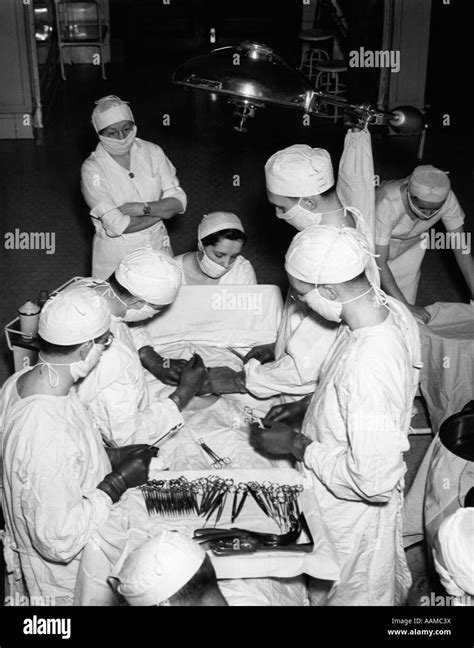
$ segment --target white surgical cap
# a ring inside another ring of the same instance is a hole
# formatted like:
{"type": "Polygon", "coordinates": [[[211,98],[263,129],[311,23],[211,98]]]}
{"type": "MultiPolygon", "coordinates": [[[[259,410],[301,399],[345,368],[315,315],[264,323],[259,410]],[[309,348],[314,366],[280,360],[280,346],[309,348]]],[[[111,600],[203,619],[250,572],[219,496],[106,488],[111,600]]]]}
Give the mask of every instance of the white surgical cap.
{"type": "Polygon", "coordinates": [[[285,270],[292,276],[299,280],[314,284],[329,283],[339,283],[350,280],[359,275],[364,271],[371,258],[367,242],[363,235],[353,228],[339,228],[317,225],[305,229],[294,237],[285,257],[285,270]]]}
{"type": "Polygon", "coordinates": [[[111,320],[110,311],[104,298],[94,290],[81,286],[75,286],[56,294],[47,301],[41,311],[40,315],[38,332],[41,337],[48,342],[65,346],[83,343],[101,336],[110,328],[111,320]]]}
{"type": "Polygon", "coordinates": [[[166,254],[157,251],[148,246],[136,250],[126,256],[120,263],[115,272],[116,280],[133,295],[151,304],[166,306],[174,301],[181,285],[182,273],[180,268],[174,260],[166,254]]]}
{"type": "Polygon", "coordinates": [[[474,508],[461,508],[441,522],[438,532],[437,543],[439,550],[439,557],[435,547],[434,555],[436,568],[440,575],[442,583],[448,593],[454,596],[461,596],[465,594],[474,595],[474,508]],[[447,570],[444,570],[438,561],[440,557],[447,570]]]}
{"type": "Polygon", "coordinates": [[[165,531],[145,542],[128,556],[117,578],[119,582],[118,590],[131,606],[146,606],[157,605],[177,593],[196,573],[204,561],[206,554],[199,544],[177,531],[165,531]]]}
{"type": "Polygon", "coordinates": [[[98,100],[92,114],[92,122],[94,127],[97,132],[115,123],[126,120],[134,122],[134,117],[128,103],[123,101],[115,95],[109,95],[98,100]]]}
{"type": "Polygon", "coordinates": [[[408,187],[410,194],[428,202],[440,202],[446,199],[451,189],[451,184],[447,173],[430,165],[423,165],[415,168],[409,179],[408,187]]]}
{"type": "Polygon", "coordinates": [[[225,229],[236,229],[245,232],[241,221],[235,214],[228,212],[220,212],[213,212],[207,215],[204,215],[198,227],[198,239],[201,240],[209,235],[225,229]]]}
{"type": "Polygon", "coordinates": [[[267,189],[274,194],[287,197],[306,197],[321,194],[335,184],[332,164],[330,156],[326,150],[318,148],[312,148],[307,145],[294,145],[275,153],[270,157],[265,166],[266,182],[267,189]]]}

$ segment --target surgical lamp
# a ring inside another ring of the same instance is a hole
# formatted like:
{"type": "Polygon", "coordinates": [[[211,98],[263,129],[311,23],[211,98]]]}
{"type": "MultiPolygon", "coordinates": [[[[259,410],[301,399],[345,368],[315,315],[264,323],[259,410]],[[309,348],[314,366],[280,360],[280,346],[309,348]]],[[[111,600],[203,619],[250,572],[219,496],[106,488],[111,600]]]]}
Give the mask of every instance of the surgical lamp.
{"type": "Polygon", "coordinates": [[[424,126],[424,115],[412,106],[401,106],[389,111],[380,110],[367,103],[359,104],[351,103],[343,98],[315,90],[307,79],[297,70],[289,65],[267,45],[245,41],[236,46],[231,46],[214,49],[208,54],[196,57],[186,62],[177,69],[173,76],[173,83],[190,88],[204,90],[217,95],[225,96],[236,108],[234,113],[240,120],[235,130],[246,133],[244,126],[247,119],[255,116],[256,108],[263,108],[267,104],[278,105],[300,109],[306,113],[318,115],[325,104],[341,107],[356,120],[359,127],[365,128],[369,125],[389,124],[397,133],[412,134],[423,132],[424,126]]]}

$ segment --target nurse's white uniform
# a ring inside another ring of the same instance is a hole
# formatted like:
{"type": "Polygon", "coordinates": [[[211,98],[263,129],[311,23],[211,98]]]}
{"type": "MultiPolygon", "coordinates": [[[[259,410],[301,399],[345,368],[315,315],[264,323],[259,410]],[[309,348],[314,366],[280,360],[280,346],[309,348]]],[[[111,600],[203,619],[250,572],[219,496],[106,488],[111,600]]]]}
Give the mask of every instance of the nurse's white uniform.
{"type": "Polygon", "coordinates": [[[462,226],[464,222],[465,215],[454,193],[450,191],[444,204],[440,211],[431,218],[424,220],[409,215],[409,207],[406,195],[407,179],[387,182],[381,185],[376,194],[376,229],[375,244],[382,246],[390,246],[388,265],[400,290],[408,302],[414,305],[421,273],[421,266],[427,246],[420,237],[431,229],[441,219],[447,231],[452,231],[462,226]]]}
{"type": "Polygon", "coordinates": [[[180,186],[176,173],[176,169],[158,145],[136,137],[130,152],[130,170],[135,177],[130,177],[129,172],[119,165],[99,142],[95,150],[83,163],[81,171],[81,187],[84,198],[90,208],[90,214],[96,230],[93,243],[92,272],[93,278],[106,279],[112,274],[121,260],[129,253],[140,247],[149,246],[156,250],[166,252],[173,256],[166,228],[162,220],[142,231],[123,234],[130,223],[130,218],[117,208],[126,203],[135,202],[151,202],[167,198],[176,198],[182,205],[183,214],[187,205],[186,195],[180,186]]]}

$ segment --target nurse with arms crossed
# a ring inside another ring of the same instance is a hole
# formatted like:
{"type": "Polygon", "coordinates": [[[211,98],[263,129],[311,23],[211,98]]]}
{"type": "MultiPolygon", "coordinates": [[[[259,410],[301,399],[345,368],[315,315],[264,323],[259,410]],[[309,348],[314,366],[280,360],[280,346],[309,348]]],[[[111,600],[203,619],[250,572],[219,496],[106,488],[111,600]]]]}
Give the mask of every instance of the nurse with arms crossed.
{"type": "Polygon", "coordinates": [[[129,104],[112,95],[97,100],[92,116],[92,122],[100,141],[95,150],[83,163],[81,171],[81,187],[84,198],[90,208],[90,214],[96,230],[93,244],[92,273],[94,278],[107,279],[126,255],[138,248],[148,246],[173,256],[167,231],[163,221],[186,211],[187,199],[176,175],[176,170],[160,146],[136,137],[137,127],[129,104]]]}

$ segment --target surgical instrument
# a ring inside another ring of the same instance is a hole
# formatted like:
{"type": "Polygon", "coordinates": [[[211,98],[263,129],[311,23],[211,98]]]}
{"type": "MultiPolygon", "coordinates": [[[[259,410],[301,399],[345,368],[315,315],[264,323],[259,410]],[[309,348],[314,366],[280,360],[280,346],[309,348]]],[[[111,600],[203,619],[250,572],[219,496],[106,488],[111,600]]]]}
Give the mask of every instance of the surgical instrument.
{"type": "Polygon", "coordinates": [[[217,469],[222,468],[226,465],[230,464],[232,460],[228,457],[221,458],[203,441],[205,440],[201,438],[196,440],[206,454],[213,460],[211,467],[217,469]]]}

